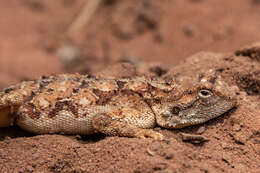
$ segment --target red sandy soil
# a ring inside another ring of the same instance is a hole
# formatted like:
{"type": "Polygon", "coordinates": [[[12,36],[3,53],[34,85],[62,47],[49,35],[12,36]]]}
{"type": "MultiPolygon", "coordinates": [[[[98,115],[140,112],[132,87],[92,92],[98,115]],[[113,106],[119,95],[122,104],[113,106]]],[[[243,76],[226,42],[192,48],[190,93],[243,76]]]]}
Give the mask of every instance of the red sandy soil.
{"type": "Polygon", "coordinates": [[[211,69],[224,78],[237,92],[239,103],[238,107],[224,115],[203,125],[178,130],[156,129],[167,137],[166,141],[143,140],[123,137],[110,137],[102,135],[80,136],[50,135],[34,135],[26,132],[17,127],[13,127],[0,129],[0,172],[72,172],[76,173],[87,172],[133,172],[137,173],[150,172],[170,173],[191,172],[260,172],[259,162],[260,158],[260,117],[259,95],[260,91],[260,48],[238,49],[242,46],[260,40],[260,14],[260,0],[213,0],[209,1],[203,0],[149,0],[107,0],[99,7],[89,23],[77,40],[77,45],[80,49],[82,54],[79,62],[75,65],[64,68],[64,64],[57,57],[55,53],[63,43],[63,36],[68,27],[80,10],[85,1],[81,0],[62,0],[58,1],[46,0],[9,0],[0,2],[0,89],[23,80],[37,78],[42,75],[78,71],[82,73],[87,72],[102,76],[111,75],[118,77],[122,75],[130,76],[140,73],[147,73],[165,78],[176,78],[195,75],[199,71],[205,71],[211,69]],[[137,73],[131,64],[115,64],[111,70],[100,72],[106,65],[124,59],[130,59],[136,67],[137,73]],[[186,141],[184,135],[200,135],[207,141],[186,141]],[[200,51],[227,52],[232,53],[201,53],[190,56],[200,51]],[[148,67],[144,65],[145,61],[154,64],[148,67]],[[186,62],[182,60],[191,56],[186,62]]]}

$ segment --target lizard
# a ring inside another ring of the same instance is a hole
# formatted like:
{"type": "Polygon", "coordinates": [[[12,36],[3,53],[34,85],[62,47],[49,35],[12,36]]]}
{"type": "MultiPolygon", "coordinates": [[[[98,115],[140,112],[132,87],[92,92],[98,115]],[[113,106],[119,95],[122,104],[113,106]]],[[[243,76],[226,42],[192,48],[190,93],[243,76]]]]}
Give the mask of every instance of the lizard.
{"type": "Polygon", "coordinates": [[[221,115],[237,105],[237,100],[234,91],[219,77],[207,77],[199,78],[199,81],[185,87],[183,81],[179,84],[173,80],[166,80],[150,78],[139,76],[131,78],[113,79],[102,79],[87,75],[82,75],[77,74],[63,74],[50,76],[48,77],[44,76],[37,80],[25,81],[11,86],[4,89],[0,92],[0,127],[9,126],[15,124],[27,131],[37,134],[59,133],[66,134],[86,134],[103,133],[109,135],[132,137],[145,138],[149,137],[157,140],[161,140],[165,138],[162,134],[152,129],[157,125],[169,129],[176,129],[203,123],[221,115]]]}

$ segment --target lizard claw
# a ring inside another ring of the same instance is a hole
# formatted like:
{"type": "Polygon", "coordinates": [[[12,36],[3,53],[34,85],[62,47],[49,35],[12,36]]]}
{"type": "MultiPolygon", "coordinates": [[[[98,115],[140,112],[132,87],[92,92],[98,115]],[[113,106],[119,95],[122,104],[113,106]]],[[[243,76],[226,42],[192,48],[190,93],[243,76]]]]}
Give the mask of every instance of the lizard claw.
{"type": "Polygon", "coordinates": [[[151,138],[157,140],[163,140],[165,137],[160,133],[152,130],[144,129],[142,130],[136,134],[136,138],[137,137],[141,139],[151,138]]]}

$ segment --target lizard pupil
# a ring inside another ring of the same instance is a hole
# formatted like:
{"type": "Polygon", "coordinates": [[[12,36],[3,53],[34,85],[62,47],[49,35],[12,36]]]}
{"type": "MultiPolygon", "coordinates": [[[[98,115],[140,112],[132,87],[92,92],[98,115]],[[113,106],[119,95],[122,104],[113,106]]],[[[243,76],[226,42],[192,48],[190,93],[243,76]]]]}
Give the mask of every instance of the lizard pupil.
{"type": "Polygon", "coordinates": [[[206,98],[204,97],[209,97],[211,94],[211,92],[207,90],[202,90],[199,92],[199,96],[203,97],[206,98]]]}

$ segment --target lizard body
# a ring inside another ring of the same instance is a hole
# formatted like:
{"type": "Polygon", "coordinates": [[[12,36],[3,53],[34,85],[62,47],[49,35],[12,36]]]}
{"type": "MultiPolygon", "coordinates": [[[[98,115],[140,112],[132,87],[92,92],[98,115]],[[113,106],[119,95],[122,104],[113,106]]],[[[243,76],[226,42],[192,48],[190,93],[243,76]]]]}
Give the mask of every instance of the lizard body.
{"type": "Polygon", "coordinates": [[[150,79],[143,77],[138,77],[126,79],[98,79],[87,75],[71,74],[65,74],[54,76],[46,77],[36,80],[23,82],[9,87],[0,92],[0,121],[7,121],[7,123],[2,123],[2,126],[9,125],[14,123],[26,130],[38,134],[54,133],[77,134],[83,134],[104,133],[109,135],[113,135],[144,138],[149,137],[156,139],[163,139],[163,135],[151,129],[156,125],[170,129],[184,127],[205,122],[224,113],[236,105],[236,101],[235,94],[229,89],[225,82],[217,79],[212,80],[204,78],[191,86],[185,87],[172,81],[167,82],[157,79],[150,79]]]}

